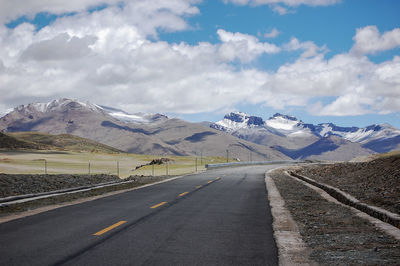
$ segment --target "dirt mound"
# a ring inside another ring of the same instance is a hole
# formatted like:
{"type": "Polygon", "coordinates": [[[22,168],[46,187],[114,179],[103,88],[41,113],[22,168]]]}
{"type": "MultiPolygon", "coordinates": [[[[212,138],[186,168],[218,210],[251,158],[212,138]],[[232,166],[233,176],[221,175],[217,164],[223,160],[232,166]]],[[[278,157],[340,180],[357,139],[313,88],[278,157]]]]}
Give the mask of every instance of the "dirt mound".
{"type": "Polygon", "coordinates": [[[361,201],[383,208],[395,213],[400,214],[400,154],[396,154],[389,156],[383,156],[369,162],[347,163],[341,163],[329,165],[318,165],[303,167],[295,171],[296,173],[310,177],[316,180],[336,187],[352,195],[361,201]]]}

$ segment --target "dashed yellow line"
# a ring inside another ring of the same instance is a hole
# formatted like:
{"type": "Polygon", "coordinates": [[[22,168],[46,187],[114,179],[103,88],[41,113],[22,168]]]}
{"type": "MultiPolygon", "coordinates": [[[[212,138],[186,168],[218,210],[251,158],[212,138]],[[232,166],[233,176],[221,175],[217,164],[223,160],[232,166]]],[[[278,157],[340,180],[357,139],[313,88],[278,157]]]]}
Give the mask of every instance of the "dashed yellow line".
{"type": "Polygon", "coordinates": [[[119,222],[114,224],[92,235],[98,236],[103,234],[123,224],[127,222],[128,221],[121,221],[119,222]]]}
{"type": "Polygon", "coordinates": [[[168,202],[163,201],[165,202],[162,202],[151,207],[149,208],[155,209],[153,208],[157,208],[161,206],[166,204],[168,202]]]}
{"type": "Polygon", "coordinates": [[[213,182],[215,181],[211,180],[207,182],[209,183],[208,184],[212,183],[213,182]]]}
{"type": "Polygon", "coordinates": [[[199,189],[203,186],[201,185],[195,187],[198,189],[199,189]]]}
{"type": "Polygon", "coordinates": [[[180,194],[177,196],[181,197],[189,193],[190,192],[184,192],[180,194]]]}

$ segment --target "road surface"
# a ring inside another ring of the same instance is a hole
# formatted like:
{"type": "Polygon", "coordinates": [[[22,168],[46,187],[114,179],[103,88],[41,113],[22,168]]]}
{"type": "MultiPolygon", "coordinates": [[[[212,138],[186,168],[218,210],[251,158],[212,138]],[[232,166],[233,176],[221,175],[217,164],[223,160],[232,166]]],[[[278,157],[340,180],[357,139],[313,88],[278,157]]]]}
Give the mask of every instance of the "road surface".
{"type": "Polygon", "coordinates": [[[272,219],[264,183],[264,172],[278,166],[253,166],[217,169],[144,188],[46,212],[1,224],[0,225],[0,265],[225,265],[278,265],[278,252],[273,238],[272,219]]]}

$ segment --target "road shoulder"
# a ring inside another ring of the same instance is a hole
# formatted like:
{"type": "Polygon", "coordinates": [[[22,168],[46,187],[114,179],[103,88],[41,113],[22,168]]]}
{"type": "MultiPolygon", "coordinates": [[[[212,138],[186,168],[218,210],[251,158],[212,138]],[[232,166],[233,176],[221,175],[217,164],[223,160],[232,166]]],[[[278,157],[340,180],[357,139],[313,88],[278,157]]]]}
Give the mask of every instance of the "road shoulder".
{"type": "Polygon", "coordinates": [[[286,208],[284,199],[281,196],[273,180],[269,175],[272,170],[271,170],[265,174],[265,182],[270,206],[273,217],[273,225],[274,235],[279,252],[279,265],[315,265],[308,258],[309,251],[302,239],[297,225],[290,213],[286,208]]]}
{"type": "Polygon", "coordinates": [[[309,259],[319,264],[326,265],[399,265],[400,261],[400,241],[391,236],[364,217],[360,217],[355,211],[348,207],[328,199],[313,189],[299,181],[286,175],[282,169],[269,173],[284,201],[286,207],[297,225],[302,239],[310,251],[309,259]]]}

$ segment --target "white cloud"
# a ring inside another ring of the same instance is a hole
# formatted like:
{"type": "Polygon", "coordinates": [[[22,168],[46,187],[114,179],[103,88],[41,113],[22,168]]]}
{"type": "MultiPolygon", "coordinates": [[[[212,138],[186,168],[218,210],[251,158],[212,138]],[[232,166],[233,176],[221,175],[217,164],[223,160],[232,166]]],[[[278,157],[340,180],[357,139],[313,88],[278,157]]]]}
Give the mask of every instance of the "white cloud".
{"type": "Polygon", "coordinates": [[[378,64],[373,63],[366,57],[357,57],[350,54],[339,54],[327,60],[321,55],[309,58],[301,58],[292,64],[287,64],[279,68],[277,72],[269,76],[268,80],[263,87],[262,98],[264,98],[267,104],[276,108],[283,108],[287,106],[297,106],[306,107],[313,115],[332,115],[336,116],[355,115],[374,113],[388,113],[400,111],[400,81],[398,77],[400,70],[400,58],[396,56],[393,60],[378,64]],[[311,106],[308,103],[313,99],[325,98],[327,97],[335,99],[324,106],[321,101],[311,106]]]}
{"type": "Polygon", "coordinates": [[[304,50],[304,51],[301,56],[302,57],[310,57],[318,55],[318,54],[327,52],[327,48],[325,46],[321,47],[319,47],[314,43],[310,41],[302,42],[300,42],[297,38],[293,37],[289,42],[283,45],[284,49],[288,50],[286,51],[291,51],[304,50]]]}
{"type": "Polygon", "coordinates": [[[355,54],[361,55],[370,54],[375,54],[381,51],[391,50],[395,48],[400,47],[400,28],[396,28],[390,31],[385,32],[381,34],[376,26],[368,26],[366,27],[357,29],[356,35],[353,38],[354,42],[355,42],[351,52],[355,54]]]}
{"type": "Polygon", "coordinates": [[[269,5],[273,11],[281,15],[283,15],[294,12],[289,8],[294,8],[301,5],[318,6],[326,6],[336,4],[341,2],[343,0],[223,0],[224,3],[232,3],[238,5],[248,5],[252,6],[269,5]]]}
{"type": "Polygon", "coordinates": [[[280,5],[272,5],[272,10],[276,13],[280,14],[281,15],[286,15],[284,14],[292,13],[292,11],[288,11],[290,10],[286,7],[284,7],[280,5]]]}
{"type": "Polygon", "coordinates": [[[49,40],[45,40],[31,44],[22,54],[21,57],[23,59],[30,59],[39,61],[46,60],[69,60],[83,57],[88,55],[91,51],[90,46],[96,42],[97,38],[93,36],[86,36],[82,38],[76,37],[77,36],[71,37],[66,33],[62,33],[49,40]]]}
{"type": "Polygon", "coordinates": [[[266,38],[273,38],[277,37],[280,33],[276,28],[274,28],[269,32],[264,34],[263,36],[266,38]]]}
{"type": "Polygon", "coordinates": [[[226,3],[230,3],[229,2],[240,5],[252,5],[256,6],[259,5],[278,4],[282,4],[293,7],[301,5],[319,6],[323,6],[332,5],[340,2],[343,0],[222,0],[226,3]]]}
{"type": "MultiPolygon", "coordinates": [[[[348,53],[334,55],[329,59],[325,58],[326,48],[309,41],[301,42],[296,37],[280,47],[272,43],[261,41],[254,36],[237,32],[233,33],[222,29],[217,31],[220,42],[215,43],[203,42],[193,45],[185,43],[170,44],[156,39],[160,30],[177,31],[191,28],[184,19],[199,12],[194,1],[176,0],[172,1],[152,0],[148,6],[141,1],[132,1],[123,7],[111,6],[99,11],[90,13],[85,11],[59,19],[37,32],[32,24],[24,23],[12,30],[0,24],[0,106],[0,112],[16,105],[36,101],[45,101],[60,97],[69,97],[121,108],[131,112],[162,112],[187,113],[210,112],[228,109],[243,103],[264,104],[277,108],[292,106],[307,108],[315,115],[337,115],[400,112],[400,57],[377,64],[354,50],[360,51],[361,43],[356,36],[353,49],[348,53]],[[298,50],[303,53],[294,63],[286,63],[273,72],[266,72],[251,67],[249,63],[265,54],[285,53],[298,50]]],[[[394,30],[387,33],[391,35],[378,34],[377,39],[386,43],[396,35],[394,30]]],[[[384,44],[380,50],[389,49],[394,45],[384,44]]],[[[377,49],[367,48],[368,53],[377,49]]]]}
{"type": "Polygon", "coordinates": [[[275,45],[265,42],[261,42],[254,36],[249,35],[240,33],[234,33],[228,32],[222,29],[218,29],[217,33],[222,43],[219,49],[221,56],[227,60],[232,61],[236,58],[243,62],[249,62],[253,60],[259,56],[264,53],[274,54],[280,52],[281,49],[275,45]]]}
{"type": "Polygon", "coordinates": [[[115,4],[121,1],[117,0],[71,0],[67,1],[61,0],[41,1],[33,0],[22,0],[16,1],[4,0],[0,0],[0,6],[2,7],[0,10],[0,23],[8,22],[22,16],[32,17],[41,12],[47,12],[53,14],[61,14],[73,12],[80,12],[85,10],[88,8],[106,4],[115,4]]]}

